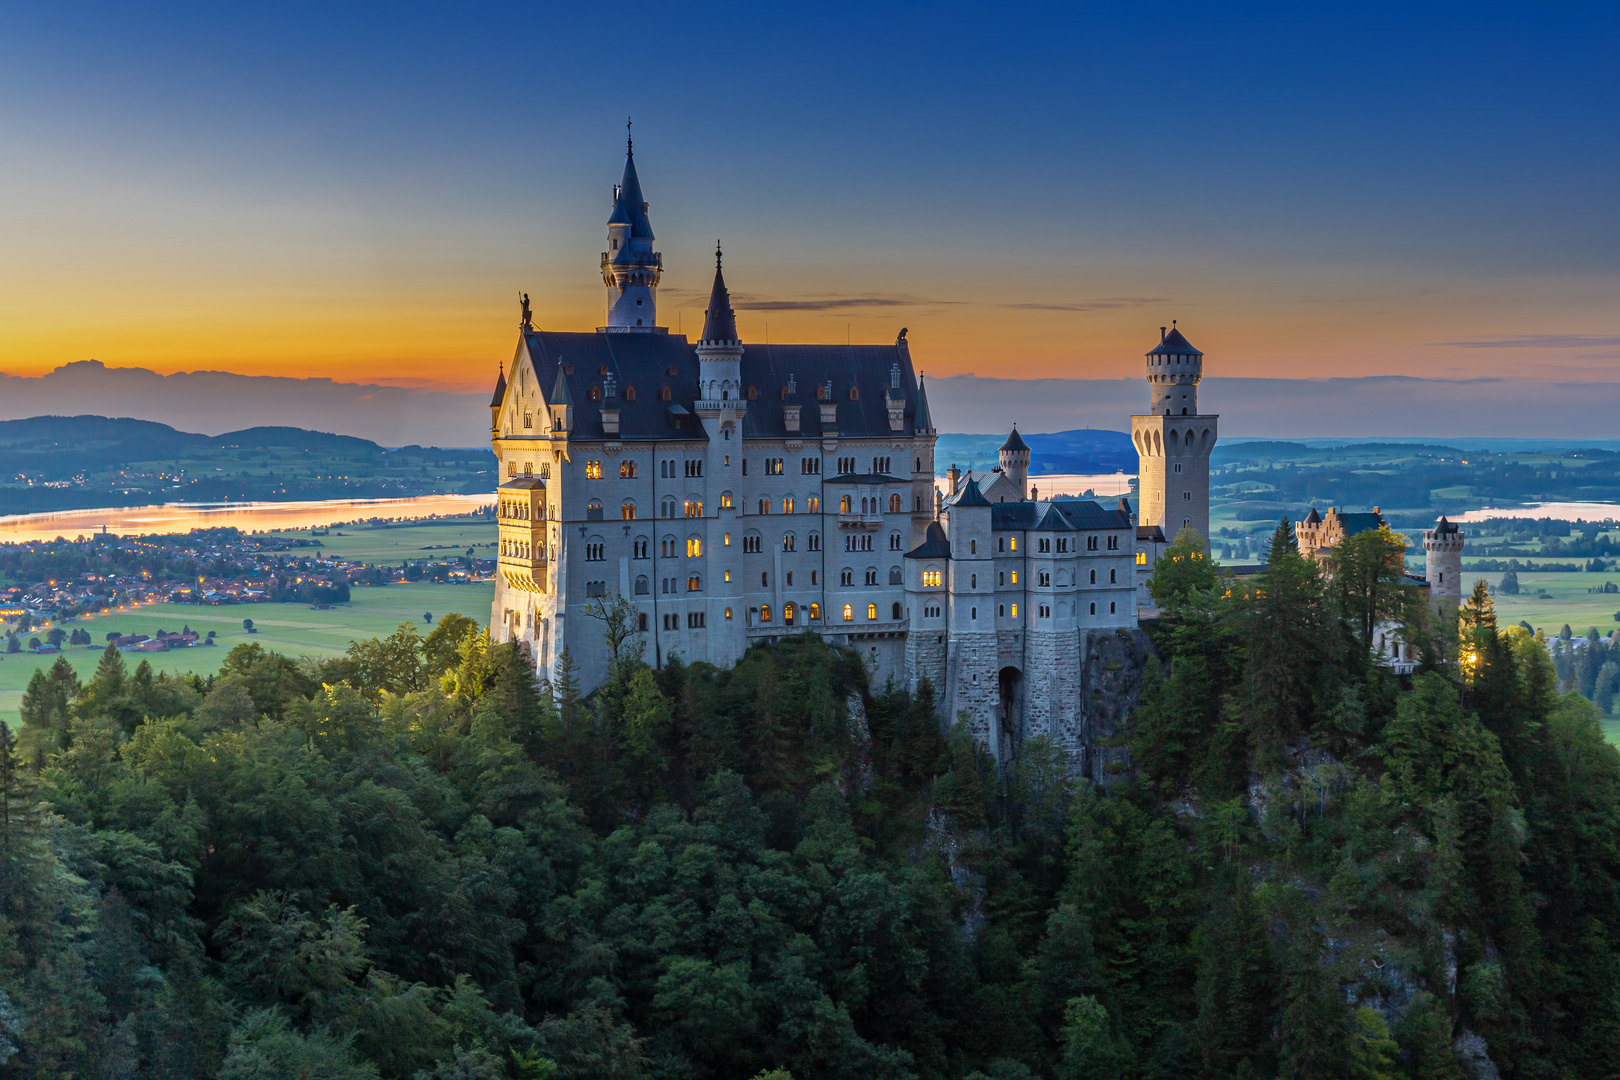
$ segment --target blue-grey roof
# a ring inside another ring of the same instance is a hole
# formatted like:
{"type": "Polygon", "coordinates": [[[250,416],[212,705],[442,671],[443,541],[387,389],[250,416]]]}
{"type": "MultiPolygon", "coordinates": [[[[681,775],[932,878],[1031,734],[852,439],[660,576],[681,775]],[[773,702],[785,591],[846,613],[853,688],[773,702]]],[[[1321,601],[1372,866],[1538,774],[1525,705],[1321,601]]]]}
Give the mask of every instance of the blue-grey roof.
{"type": "Polygon", "coordinates": [[[503,404],[507,386],[507,384],[503,369],[500,373],[495,387],[490,405],[491,408],[498,408],[503,404]]]}
{"type": "Polygon", "coordinates": [[[839,474],[828,478],[827,483],[864,484],[870,485],[883,484],[903,484],[911,482],[902,478],[884,474],[839,474]]]}
{"type": "Polygon", "coordinates": [[[1188,355],[1203,356],[1202,352],[1191,345],[1178,329],[1172,327],[1168,333],[1162,339],[1158,346],[1148,352],[1147,356],[1160,355],[1188,355]]]}
{"type": "Polygon", "coordinates": [[[936,521],[929,524],[926,530],[924,542],[916,548],[906,553],[905,557],[914,559],[941,558],[949,559],[951,554],[950,543],[941,525],[936,521]]]}
{"type": "Polygon", "coordinates": [[[705,313],[705,323],[701,340],[708,342],[734,342],[738,340],[736,321],[720,264],[720,250],[716,248],[716,271],[708,307],[705,313]]]}
{"type": "Polygon", "coordinates": [[[991,506],[979,488],[977,482],[971,478],[963,481],[956,494],[945,501],[947,505],[953,507],[976,507],[991,506]]]}
{"type": "MultiPolygon", "coordinates": [[[[748,402],[742,430],[746,438],[820,438],[823,433],[817,396],[830,380],[836,411],[836,429],[842,437],[910,438],[915,432],[914,413],[919,392],[908,354],[896,345],[745,345],[740,364],[742,384],[757,390],[757,398],[748,402]],[[891,433],[885,394],[892,366],[901,367],[901,391],[907,399],[901,431],[891,433]],[[791,435],[786,431],[782,391],[792,376],[799,386],[801,432],[791,435]]],[[[620,410],[620,440],[707,439],[700,423],[673,423],[659,392],[668,387],[671,401],[690,408],[699,395],[697,347],[683,336],[663,333],[577,333],[531,330],[523,332],[542,387],[560,381],[574,407],[574,439],[608,439],[601,428],[601,404],[590,391],[602,383],[604,366],[615,378],[617,395],[611,402],[620,410]]]]}
{"type": "Polygon", "coordinates": [[[917,384],[917,393],[913,423],[917,431],[927,431],[932,429],[931,416],[929,412],[923,378],[919,376],[917,384]]]}
{"type": "Polygon", "coordinates": [[[1049,503],[1028,501],[992,504],[992,529],[999,531],[1077,531],[1122,529],[1131,527],[1129,515],[1116,509],[1105,509],[1094,501],[1060,498],[1049,503]]]}
{"type": "Polygon", "coordinates": [[[642,193],[632,153],[628,151],[625,166],[614,208],[609,224],[631,224],[631,237],[651,240],[655,238],[649,220],[646,202],[642,193]]]}
{"type": "Polygon", "coordinates": [[[1000,451],[1005,452],[1028,451],[1029,447],[1021,437],[1014,426],[1008,438],[1000,448],[1000,451]]]}
{"type": "Polygon", "coordinates": [[[1347,538],[1369,530],[1375,530],[1383,526],[1385,523],[1380,513],[1367,512],[1369,513],[1342,513],[1338,515],[1344,535],[1347,538]]]}

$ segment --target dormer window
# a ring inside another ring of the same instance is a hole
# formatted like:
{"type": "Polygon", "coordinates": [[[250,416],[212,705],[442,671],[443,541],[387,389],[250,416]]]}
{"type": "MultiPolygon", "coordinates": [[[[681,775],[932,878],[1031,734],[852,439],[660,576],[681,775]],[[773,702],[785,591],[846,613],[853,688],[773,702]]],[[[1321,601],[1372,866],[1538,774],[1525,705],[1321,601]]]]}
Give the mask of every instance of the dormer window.
{"type": "Polygon", "coordinates": [[[758,395],[757,388],[752,384],[748,387],[747,394],[747,399],[750,401],[754,401],[758,399],[758,395]]]}
{"type": "Polygon", "coordinates": [[[619,243],[617,239],[610,239],[611,250],[618,250],[619,243]]]}

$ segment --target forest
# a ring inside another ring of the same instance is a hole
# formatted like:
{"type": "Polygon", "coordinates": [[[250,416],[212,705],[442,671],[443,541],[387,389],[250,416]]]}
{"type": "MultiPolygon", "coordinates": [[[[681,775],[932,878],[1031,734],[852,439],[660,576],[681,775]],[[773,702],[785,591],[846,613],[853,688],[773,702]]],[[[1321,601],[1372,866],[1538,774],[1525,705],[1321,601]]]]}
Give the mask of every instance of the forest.
{"type": "Polygon", "coordinates": [[[63,664],[34,678],[18,730],[0,729],[0,1071],[15,1077],[281,1078],[894,1078],[1340,1078],[1613,1077],[1620,1059],[1620,755],[1601,738],[1592,703],[1559,687],[1546,642],[1495,622],[1488,591],[1476,590],[1457,619],[1433,619],[1401,575],[1402,539],[1382,529],[1343,543],[1329,568],[1300,557],[1283,526],[1255,577],[1224,576],[1189,533],[1167,550],[1151,583],[1160,611],[1140,705],[1109,743],[1126,749],[1099,783],[1075,776],[1067,749],[1030,735],[1009,763],[990,759],[959,722],[941,726],[929,687],[875,686],[858,656],[807,635],[750,651],[731,671],[671,659],[655,671],[620,603],[595,612],[616,661],[606,685],[584,696],[566,660],[554,684],[538,685],[524,656],[460,615],[356,644],[320,663],[238,645],[213,675],[159,676],[109,650],[84,684],[63,664]],[[1372,662],[1373,633],[1402,622],[1422,665],[1402,679],[1372,662]]]}

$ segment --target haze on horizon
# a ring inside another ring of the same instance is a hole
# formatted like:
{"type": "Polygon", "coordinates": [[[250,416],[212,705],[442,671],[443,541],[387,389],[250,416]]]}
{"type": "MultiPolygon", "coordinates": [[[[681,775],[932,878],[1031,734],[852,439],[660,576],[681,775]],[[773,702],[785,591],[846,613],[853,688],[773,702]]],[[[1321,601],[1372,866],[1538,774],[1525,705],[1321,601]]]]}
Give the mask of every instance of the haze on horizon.
{"type": "Polygon", "coordinates": [[[1603,5],[1304,8],[1259,5],[1029,6],[1011,12],[963,7],[627,7],[571,12],[524,6],[478,8],[91,4],[0,13],[0,372],[32,376],[71,362],[482,389],[512,348],[520,289],[543,327],[587,330],[603,321],[598,257],[630,112],[639,167],[665,263],[660,322],[696,332],[719,235],[745,339],[889,341],[903,324],[927,373],[1089,379],[1137,375],[1158,327],[1176,317],[1223,377],[1524,376],[1612,381],[1620,351],[1620,215],[1613,195],[1620,119],[1610,54],[1620,10],[1603,5]]]}

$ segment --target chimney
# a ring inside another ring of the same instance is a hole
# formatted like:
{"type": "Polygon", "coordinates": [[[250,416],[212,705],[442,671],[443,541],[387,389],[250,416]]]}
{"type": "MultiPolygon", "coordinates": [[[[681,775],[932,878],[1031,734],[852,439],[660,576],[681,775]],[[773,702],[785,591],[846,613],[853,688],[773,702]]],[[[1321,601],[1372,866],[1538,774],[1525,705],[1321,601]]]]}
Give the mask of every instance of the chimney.
{"type": "Polygon", "coordinates": [[[1161,343],[1165,340],[1166,336],[1166,332],[1167,328],[1161,325],[1161,343]]]}
{"type": "Polygon", "coordinates": [[[947,472],[947,477],[950,495],[954,496],[958,494],[959,484],[961,474],[957,466],[953,463],[947,472]]]}

